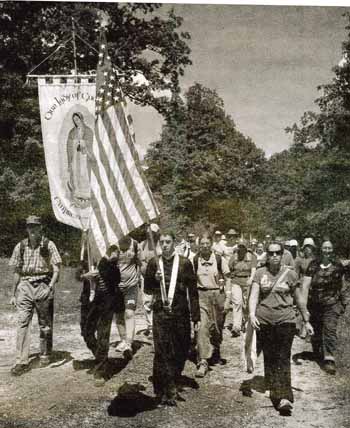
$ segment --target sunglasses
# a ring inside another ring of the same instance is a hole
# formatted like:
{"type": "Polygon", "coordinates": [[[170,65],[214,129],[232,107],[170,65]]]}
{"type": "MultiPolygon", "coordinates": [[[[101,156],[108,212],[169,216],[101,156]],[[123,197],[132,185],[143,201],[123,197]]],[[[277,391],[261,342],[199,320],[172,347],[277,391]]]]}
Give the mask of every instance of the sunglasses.
{"type": "Polygon", "coordinates": [[[269,256],[273,256],[275,255],[279,256],[282,255],[282,251],[280,250],[278,251],[267,251],[267,253],[269,256]]]}

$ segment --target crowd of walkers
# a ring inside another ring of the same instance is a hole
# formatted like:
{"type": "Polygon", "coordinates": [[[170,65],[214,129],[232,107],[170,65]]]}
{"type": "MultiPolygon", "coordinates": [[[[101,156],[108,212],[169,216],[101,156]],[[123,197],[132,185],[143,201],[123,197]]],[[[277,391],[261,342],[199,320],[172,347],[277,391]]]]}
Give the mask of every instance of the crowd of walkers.
{"type": "MultiPolygon", "coordinates": [[[[143,333],[154,343],[154,357],[152,379],[155,394],[160,405],[175,405],[179,398],[178,386],[192,347],[195,349],[196,377],[205,378],[211,365],[224,363],[220,352],[225,324],[233,337],[245,342],[246,371],[253,372],[257,355],[263,354],[265,383],[273,405],[282,414],[292,413],[294,399],[291,384],[291,347],[296,334],[303,338],[310,337],[314,357],[327,374],[336,374],[335,354],[337,343],[337,324],[350,298],[346,268],[335,256],[331,239],[325,238],[318,249],[312,237],[306,237],[300,246],[295,239],[286,240],[282,237],[266,235],[261,242],[252,238],[246,240],[232,228],[224,235],[218,230],[212,234],[204,233],[198,236],[191,232],[180,239],[170,230],[162,230],[154,223],[148,226],[147,239],[140,243],[128,236],[110,247],[95,269],[87,268],[79,275],[83,283],[81,298],[81,334],[95,358],[94,378],[103,384],[108,368],[108,357],[113,316],[121,339],[116,348],[128,361],[133,358],[135,330],[135,310],[142,303],[147,328],[143,333]]],[[[55,285],[58,280],[61,260],[55,244],[44,236],[40,218],[31,215],[26,221],[28,237],[16,245],[10,263],[14,270],[14,282],[11,303],[16,306],[18,315],[16,363],[10,372],[17,377],[29,370],[30,328],[34,310],[38,313],[40,332],[40,363],[43,367],[49,364],[52,350],[53,302],[55,285]]]]}

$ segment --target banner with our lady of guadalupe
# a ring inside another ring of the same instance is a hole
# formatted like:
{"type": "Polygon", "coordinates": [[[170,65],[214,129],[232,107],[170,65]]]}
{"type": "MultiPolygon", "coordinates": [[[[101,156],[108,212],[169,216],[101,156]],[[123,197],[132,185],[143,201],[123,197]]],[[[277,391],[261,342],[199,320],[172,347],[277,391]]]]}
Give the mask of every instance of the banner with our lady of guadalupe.
{"type": "Polygon", "coordinates": [[[95,82],[89,82],[89,77],[79,78],[80,82],[76,83],[73,78],[67,79],[63,82],[61,77],[54,77],[49,80],[43,77],[38,79],[39,97],[42,133],[47,171],[50,189],[53,211],[58,221],[82,229],[87,229],[91,210],[90,201],[90,180],[93,138],[94,133],[95,95],[95,82]]]}

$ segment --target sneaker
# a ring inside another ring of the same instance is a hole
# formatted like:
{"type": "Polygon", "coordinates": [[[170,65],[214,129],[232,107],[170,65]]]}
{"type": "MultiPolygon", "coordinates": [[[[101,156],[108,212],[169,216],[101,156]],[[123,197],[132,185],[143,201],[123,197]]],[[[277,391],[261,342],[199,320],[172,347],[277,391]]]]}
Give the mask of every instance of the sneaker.
{"type": "Polygon", "coordinates": [[[280,413],[286,415],[290,415],[293,409],[293,405],[292,404],[289,400],[285,399],[281,399],[281,400],[277,408],[280,413]]]}
{"type": "Polygon", "coordinates": [[[103,370],[96,370],[94,373],[94,383],[96,387],[100,387],[104,385],[106,382],[106,380],[103,372],[101,371],[103,370]]]}
{"type": "Polygon", "coordinates": [[[40,356],[40,368],[45,368],[45,367],[49,366],[50,362],[50,358],[46,356],[42,356],[41,358],[40,356]]]}
{"type": "Polygon", "coordinates": [[[20,376],[26,372],[28,372],[30,369],[29,364],[17,364],[13,367],[12,367],[10,372],[12,376],[20,376]]]}
{"type": "Polygon", "coordinates": [[[206,377],[205,376],[208,371],[208,364],[205,362],[200,362],[196,373],[195,376],[195,377],[200,378],[206,377]]]}
{"type": "Polygon", "coordinates": [[[127,360],[131,360],[133,357],[133,353],[131,344],[125,343],[125,346],[123,352],[123,357],[127,360]]]}
{"type": "Polygon", "coordinates": [[[331,375],[335,375],[336,373],[336,367],[334,361],[330,361],[328,360],[324,362],[323,366],[323,370],[327,373],[331,375]]]}
{"type": "Polygon", "coordinates": [[[116,351],[119,352],[124,352],[126,348],[127,344],[125,341],[126,340],[122,340],[116,347],[116,351]]]}

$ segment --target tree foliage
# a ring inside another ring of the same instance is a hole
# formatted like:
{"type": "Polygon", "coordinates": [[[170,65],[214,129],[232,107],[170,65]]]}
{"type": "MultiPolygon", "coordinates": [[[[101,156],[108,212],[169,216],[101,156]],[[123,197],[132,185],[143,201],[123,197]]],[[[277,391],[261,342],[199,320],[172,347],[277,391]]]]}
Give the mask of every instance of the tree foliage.
{"type": "Polygon", "coordinates": [[[53,53],[34,73],[41,74],[70,74],[73,69],[73,50],[71,40],[73,19],[76,32],[78,70],[81,74],[96,70],[98,45],[97,22],[97,9],[107,11],[112,21],[108,29],[109,51],[113,64],[121,73],[124,93],[136,103],[155,107],[162,115],[167,115],[169,104],[166,98],[156,96],[157,91],[167,89],[174,93],[179,92],[179,78],[190,63],[188,41],[189,33],[181,31],[182,18],[172,12],[160,14],[161,5],[152,4],[124,3],[31,2],[1,2],[0,7],[0,95],[1,99],[0,120],[0,204],[3,208],[0,223],[2,231],[0,252],[8,252],[17,238],[13,232],[19,224],[23,224],[23,217],[34,211],[42,214],[62,235],[61,243],[69,247],[72,242],[65,240],[67,227],[55,223],[51,213],[41,134],[37,89],[25,84],[27,73],[53,53]],[[135,84],[135,76],[144,75],[142,84],[135,84]]]}
{"type": "Polygon", "coordinates": [[[241,230],[244,215],[242,206],[249,200],[254,183],[262,172],[265,159],[263,151],[257,148],[253,142],[238,131],[232,118],[225,113],[223,101],[215,91],[196,83],[185,94],[185,100],[173,99],[172,113],[163,128],[160,141],[154,143],[147,154],[148,174],[152,188],[163,195],[165,203],[170,207],[174,224],[181,228],[191,226],[196,222],[219,224],[230,227],[238,225],[241,230]]]}

